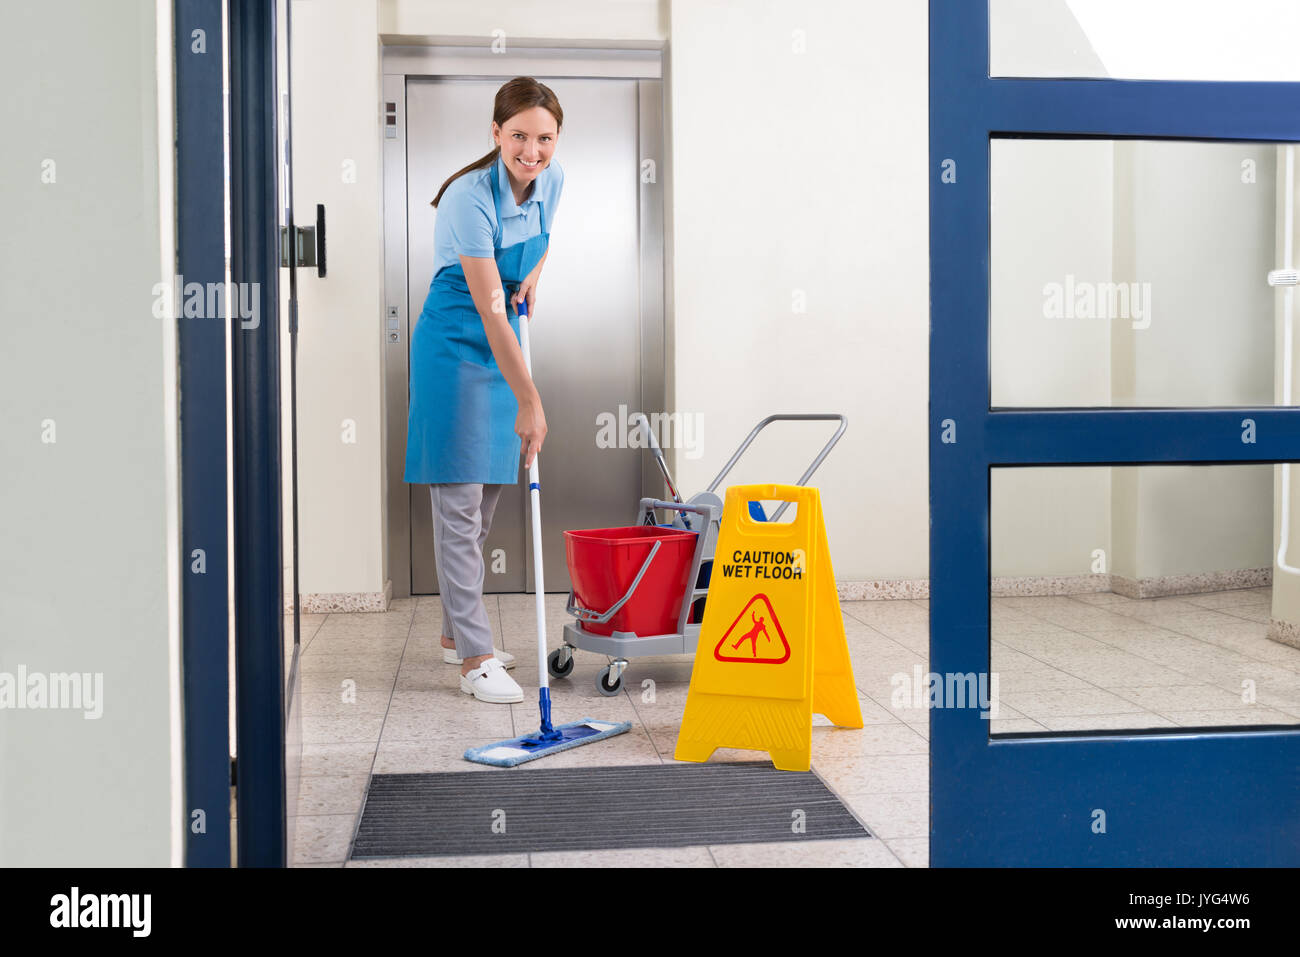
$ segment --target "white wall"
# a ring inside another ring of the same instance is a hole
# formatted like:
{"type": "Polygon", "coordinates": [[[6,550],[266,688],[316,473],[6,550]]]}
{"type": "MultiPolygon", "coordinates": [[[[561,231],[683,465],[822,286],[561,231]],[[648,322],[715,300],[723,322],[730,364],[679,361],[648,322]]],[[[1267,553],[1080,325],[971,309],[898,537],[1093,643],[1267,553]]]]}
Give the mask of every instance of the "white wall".
{"type": "Polygon", "coordinates": [[[378,0],[381,33],[388,37],[479,37],[486,46],[495,30],[504,30],[507,43],[514,39],[552,39],[633,41],[662,40],[667,36],[668,4],[662,0],[565,0],[561,2],[535,3],[528,0],[378,0]]]}
{"type": "Polygon", "coordinates": [[[1138,474],[1136,577],[1146,578],[1265,568],[1272,564],[1270,549],[1272,538],[1272,468],[1267,464],[1223,466],[1167,466],[1142,468],[1138,474]]]}
{"type": "Polygon", "coordinates": [[[381,122],[378,49],[379,13],[376,0],[294,0],[292,14],[294,206],[299,222],[313,222],[316,203],[326,206],[328,276],[321,280],[309,269],[298,272],[300,326],[298,365],[299,525],[301,592],[306,593],[380,593],[385,583],[384,443],[381,362],[382,265],[381,122]],[[344,442],[345,420],[355,424],[355,443],[344,442]]]}
{"type": "Polygon", "coordinates": [[[1069,5],[1069,0],[989,0],[989,38],[991,75],[1036,77],[1051,76],[1102,77],[1108,74],[1090,39],[1077,20],[1069,5]]]}
{"type": "MultiPolygon", "coordinates": [[[[1044,287],[1050,283],[1065,284],[1068,273],[1081,281],[1104,282],[1112,278],[1113,202],[1113,147],[1107,142],[1001,139],[991,142],[990,197],[990,346],[991,400],[994,407],[1110,405],[1110,322],[1046,316],[1044,287]]],[[[990,516],[991,574],[996,577],[1079,576],[1091,573],[1094,549],[1110,550],[1110,476],[1106,468],[1002,468],[991,471],[990,516]]]]}
{"type": "Polygon", "coordinates": [[[66,0],[56,4],[6,4],[0,18],[0,49],[6,92],[0,108],[0,205],[5,219],[0,270],[6,342],[0,353],[0,500],[4,515],[0,567],[0,673],[102,673],[102,716],[88,721],[85,710],[0,710],[0,863],[10,866],[163,866],[180,861],[181,840],[177,573],[175,327],[153,316],[154,284],[174,273],[170,4],[144,0],[66,0]],[[163,99],[160,103],[158,49],[162,47],[163,99]]]}
{"type": "Polygon", "coordinates": [[[1111,404],[1111,322],[1047,315],[1045,287],[1052,282],[1064,286],[1069,275],[1077,282],[1106,282],[1112,278],[1112,244],[1115,237],[1113,144],[1105,141],[994,139],[990,151],[990,344],[991,404],[995,406],[1106,406],[1111,404]]]}
{"type": "Polygon", "coordinates": [[[1179,0],[989,0],[991,75],[1037,77],[1108,77],[1134,79],[1200,81],[1263,81],[1294,82],[1300,79],[1293,39],[1300,30],[1300,8],[1290,0],[1238,0],[1230,4],[1215,1],[1190,3],[1179,0]]]}
{"type": "MultiPolygon", "coordinates": [[[[715,0],[682,0],[671,4],[672,235],[675,407],[705,417],[704,455],[695,461],[679,453],[672,466],[683,490],[702,489],[757,420],[772,412],[835,411],[847,414],[849,430],[817,475],[837,579],[928,578],[927,404],[928,294],[927,66],[925,5],[830,2],[745,4],[715,0]]],[[[786,426],[757,442],[728,482],[795,481],[831,429],[786,426]]]]}
{"type": "MultiPolygon", "coordinates": [[[[1150,285],[1149,328],[1117,323],[1117,351],[1132,375],[1117,379],[1114,405],[1181,406],[1240,406],[1273,404],[1273,386],[1269,376],[1274,354],[1273,290],[1262,280],[1273,261],[1274,226],[1277,217],[1275,180],[1276,146],[1260,144],[1196,144],[1146,141],[1116,144],[1117,166],[1129,171],[1130,234],[1122,241],[1132,258],[1116,259],[1116,280],[1150,285]]],[[[1135,577],[1145,578],[1269,567],[1272,532],[1272,469],[1262,466],[1143,467],[1136,472],[1135,577]]]]}
{"type": "Polygon", "coordinates": [[[1092,574],[1097,548],[1111,554],[1110,501],[1110,469],[1103,467],[1080,467],[1060,468],[1018,467],[992,469],[990,483],[990,564],[992,577],[1074,577],[1092,574]]]}
{"type": "Polygon", "coordinates": [[[1263,280],[1272,263],[1276,211],[1275,145],[1143,141],[1116,146],[1131,155],[1132,175],[1130,203],[1134,211],[1133,260],[1117,264],[1117,280],[1150,284],[1153,307],[1148,328],[1125,327],[1137,372],[1132,393],[1115,395],[1114,404],[1183,406],[1208,405],[1269,405],[1274,400],[1269,374],[1273,357],[1273,291],[1263,280]]]}

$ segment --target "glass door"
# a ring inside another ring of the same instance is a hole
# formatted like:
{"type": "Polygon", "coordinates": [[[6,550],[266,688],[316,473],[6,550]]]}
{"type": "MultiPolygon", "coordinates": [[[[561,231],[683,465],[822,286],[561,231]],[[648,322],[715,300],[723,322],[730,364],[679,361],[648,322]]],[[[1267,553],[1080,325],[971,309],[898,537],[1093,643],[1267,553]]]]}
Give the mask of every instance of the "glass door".
{"type": "Polygon", "coordinates": [[[1293,388],[1296,201],[1295,141],[1300,141],[1300,73],[1273,4],[1202,5],[1174,20],[1156,15],[1155,2],[930,0],[931,363],[930,368],[931,622],[931,865],[1148,866],[1296,865],[1300,858],[1300,555],[1291,546],[1292,462],[1300,459],[1300,413],[1293,388]]]}
{"type": "Polygon", "coordinates": [[[286,823],[287,861],[292,861],[302,746],[299,657],[301,650],[298,537],[296,377],[298,336],[297,241],[293,205],[291,97],[291,3],[287,0],[277,0],[275,22],[276,102],[277,156],[280,230],[281,236],[280,341],[288,345],[280,351],[281,462],[282,490],[282,552],[286,617],[283,631],[284,668],[286,823]]]}

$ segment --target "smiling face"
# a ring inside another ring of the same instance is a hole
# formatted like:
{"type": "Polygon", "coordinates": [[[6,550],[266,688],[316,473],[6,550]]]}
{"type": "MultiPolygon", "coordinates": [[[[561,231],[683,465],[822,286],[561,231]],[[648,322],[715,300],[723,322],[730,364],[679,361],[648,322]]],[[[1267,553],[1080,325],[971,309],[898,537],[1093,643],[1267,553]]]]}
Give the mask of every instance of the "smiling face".
{"type": "Polygon", "coordinates": [[[503,160],[512,179],[526,188],[550,162],[555,149],[558,133],[555,117],[543,107],[538,106],[522,111],[509,119],[503,128],[494,123],[492,130],[495,143],[500,147],[503,160]]]}

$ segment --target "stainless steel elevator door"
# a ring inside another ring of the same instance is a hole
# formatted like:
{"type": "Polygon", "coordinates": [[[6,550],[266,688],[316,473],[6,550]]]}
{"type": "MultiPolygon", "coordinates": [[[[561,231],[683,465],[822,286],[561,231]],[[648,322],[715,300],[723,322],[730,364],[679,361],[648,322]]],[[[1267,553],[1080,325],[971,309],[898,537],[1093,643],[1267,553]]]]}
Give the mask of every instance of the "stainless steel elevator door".
{"type": "MultiPolygon", "coordinates": [[[[602,414],[617,423],[643,407],[639,273],[638,84],[635,79],[537,78],[555,91],[565,115],[554,157],[566,173],[563,193],[554,214],[547,257],[536,292],[536,321],[530,328],[533,369],[549,430],[539,459],[546,591],[564,591],[569,587],[562,531],[629,524],[642,491],[643,453],[615,435],[613,444],[599,429],[602,414]]],[[[432,280],[435,209],[429,204],[447,177],[492,149],[491,122],[494,95],[504,80],[407,78],[406,89],[408,276],[408,317],[417,322],[432,280]]],[[[485,592],[533,591],[531,540],[527,507],[527,472],[521,468],[519,484],[504,489],[485,548],[485,592]]],[[[428,486],[410,485],[412,593],[430,594],[438,592],[428,486]]]]}

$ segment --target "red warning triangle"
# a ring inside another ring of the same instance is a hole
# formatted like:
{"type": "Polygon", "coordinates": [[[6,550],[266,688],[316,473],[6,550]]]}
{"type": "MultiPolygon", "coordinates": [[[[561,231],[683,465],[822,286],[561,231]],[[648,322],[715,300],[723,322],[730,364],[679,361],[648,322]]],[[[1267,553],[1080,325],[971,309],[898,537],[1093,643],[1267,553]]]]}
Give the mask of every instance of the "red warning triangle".
{"type": "Polygon", "coordinates": [[[761,593],[755,595],[745,606],[714,649],[714,657],[721,661],[732,662],[780,664],[788,661],[792,652],[767,595],[761,593]]]}

